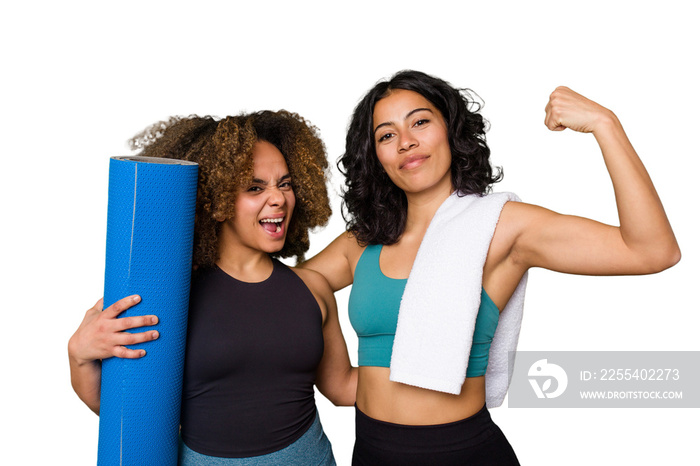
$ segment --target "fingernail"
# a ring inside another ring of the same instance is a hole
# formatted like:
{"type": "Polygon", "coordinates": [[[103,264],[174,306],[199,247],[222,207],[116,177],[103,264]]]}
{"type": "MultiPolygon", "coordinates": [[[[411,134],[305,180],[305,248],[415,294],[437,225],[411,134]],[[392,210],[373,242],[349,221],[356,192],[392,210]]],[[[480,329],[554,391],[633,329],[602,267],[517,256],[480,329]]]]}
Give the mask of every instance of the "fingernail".
{"type": "Polygon", "coordinates": [[[145,350],[141,350],[140,353],[140,357],[144,357],[146,355],[146,351],[145,350]]]}
{"type": "Polygon", "coordinates": [[[139,302],[141,298],[139,297],[141,296],[135,295],[137,296],[133,296],[132,299],[135,302],[139,302]]]}
{"type": "Polygon", "coordinates": [[[152,324],[157,324],[158,322],[158,318],[155,316],[154,315],[151,319],[152,324]]]}
{"type": "Polygon", "coordinates": [[[159,333],[157,331],[153,331],[155,332],[152,332],[152,339],[154,339],[154,340],[158,338],[159,337],[159,333]]]}

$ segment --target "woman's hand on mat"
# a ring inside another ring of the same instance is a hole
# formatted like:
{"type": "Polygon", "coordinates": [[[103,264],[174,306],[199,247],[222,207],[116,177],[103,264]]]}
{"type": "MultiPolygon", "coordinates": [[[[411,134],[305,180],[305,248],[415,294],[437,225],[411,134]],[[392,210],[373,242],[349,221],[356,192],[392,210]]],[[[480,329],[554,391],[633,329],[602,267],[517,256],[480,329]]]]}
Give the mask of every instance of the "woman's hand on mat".
{"type": "Polygon", "coordinates": [[[115,356],[122,358],[139,358],[145,356],[146,351],[142,349],[128,349],[125,345],[133,345],[154,340],[159,337],[158,331],[154,330],[137,333],[130,333],[124,331],[140,327],[158,324],[158,318],[153,315],[117,318],[121,313],[140,302],[140,296],[130,296],[119,300],[103,311],[103,299],[99,300],[92,308],[87,311],[79,328],[71,338],[68,346],[69,354],[78,364],[82,364],[115,356]]]}

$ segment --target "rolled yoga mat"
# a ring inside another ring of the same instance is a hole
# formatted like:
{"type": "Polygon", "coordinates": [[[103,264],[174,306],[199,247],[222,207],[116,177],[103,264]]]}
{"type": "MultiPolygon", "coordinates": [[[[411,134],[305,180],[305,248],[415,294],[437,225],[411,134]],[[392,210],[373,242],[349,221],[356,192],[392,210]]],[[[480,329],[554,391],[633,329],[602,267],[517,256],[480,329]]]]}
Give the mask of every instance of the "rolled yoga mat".
{"type": "Polygon", "coordinates": [[[146,356],[139,359],[108,358],[103,361],[102,370],[98,455],[98,465],[177,465],[178,435],[185,348],[198,168],[197,163],[150,157],[114,157],[110,160],[104,308],[124,297],[134,294],[141,295],[142,302],[123,313],[120,317],[154,314],[160,318],[157,326],[134,329],[134,333],[156,328],[160,334],[159,339],[135,346],[146,350],[146,356]]]}

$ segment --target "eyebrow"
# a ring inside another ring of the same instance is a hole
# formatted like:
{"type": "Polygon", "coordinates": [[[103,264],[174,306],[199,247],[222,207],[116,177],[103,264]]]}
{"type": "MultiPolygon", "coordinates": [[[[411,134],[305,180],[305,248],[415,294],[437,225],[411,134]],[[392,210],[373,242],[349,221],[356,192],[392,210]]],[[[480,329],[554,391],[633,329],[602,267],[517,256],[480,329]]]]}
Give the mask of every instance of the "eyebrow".
{"type": "MultiPolygon", "coordinates": [[[[257,184],[266,184],[266,181],[257,178],[253,178],[252,183],[257,184]]],[[[291,175],[289,174],[287,174],[283,176],[276,182],[278,183],[288,179],[291,179],[291,175]]]]}
{"type": "MultiPolygon", "coordinates": [[[[427,111],[431,113],[433,113],[431,109],[427,108],[416,108],[407,113],[403,120],[405,120],[415,113],[422,111],[427,111]]],[[[374,133],[376,133],[378,129],[379,129],[384,126],[389,126],[393,124],[394,123],[390,121],[388,122],[381,123],[374,129],[374,133]]]]}

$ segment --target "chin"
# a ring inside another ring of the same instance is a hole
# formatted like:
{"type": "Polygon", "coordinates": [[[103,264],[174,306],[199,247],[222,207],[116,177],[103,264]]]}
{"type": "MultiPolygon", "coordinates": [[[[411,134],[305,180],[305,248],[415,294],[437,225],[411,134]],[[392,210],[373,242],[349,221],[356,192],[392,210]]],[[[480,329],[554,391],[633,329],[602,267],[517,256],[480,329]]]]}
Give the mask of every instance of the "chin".
{"type": "Polygon", "coordinates": [[[263,251],[269,254],[273,254],[277,253],[283,249],[285,243],[284,239],[280,241],[275,241],[270,244],[265,245],[260,249],[263,251]]]}

